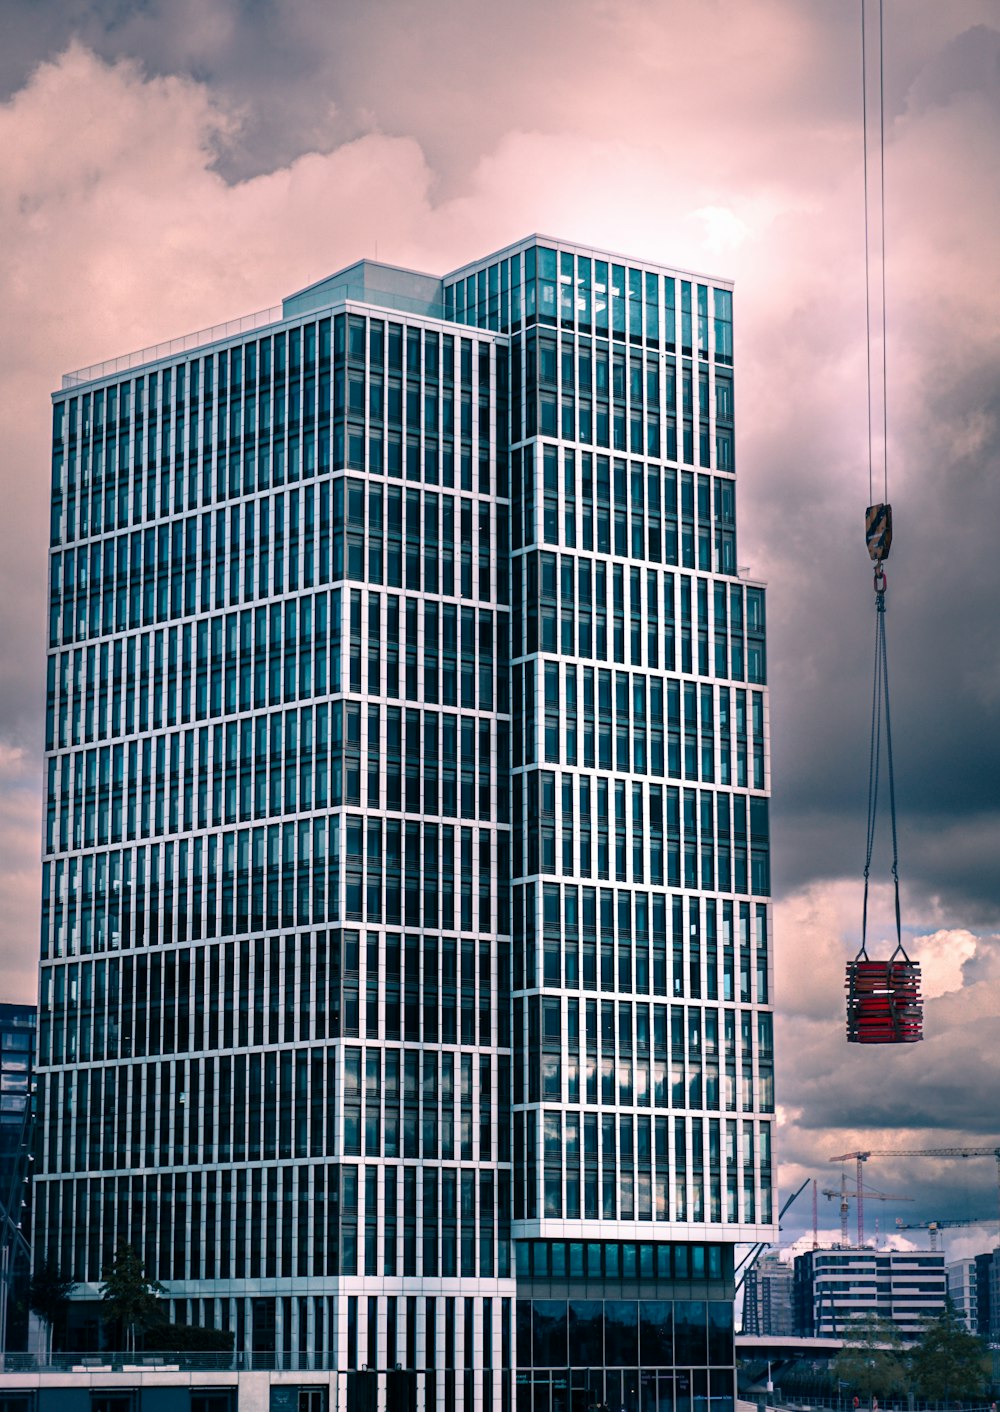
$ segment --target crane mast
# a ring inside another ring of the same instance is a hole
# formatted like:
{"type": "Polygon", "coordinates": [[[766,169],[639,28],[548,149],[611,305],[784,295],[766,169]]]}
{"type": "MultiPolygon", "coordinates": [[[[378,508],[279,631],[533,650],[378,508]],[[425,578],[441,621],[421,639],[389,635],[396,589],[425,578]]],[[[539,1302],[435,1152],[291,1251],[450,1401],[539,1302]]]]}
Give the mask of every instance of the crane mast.
{"type": "MultiPolygon", "coordinates": [[[[848,1238],[849,1204],[851,1200],[857,1200],[857,1195],[848,1191],[846,1173],[842,1172],[839,1190],[823,1188],[821,1193],[829,1199],[839,1199],[839,1207],[841,1230],[841,1243],[844,1247],[848,1246],[848,1238]]],[[[902,1195],[881,1193],[869,1188],[865,1194],[871,1199],[882,1201],[897,1201],[912,1202],[914,1198],[902,1195]]],[[[863,1247],[863,1231],[859,1229],[859,1248],[863,1247]]]]}

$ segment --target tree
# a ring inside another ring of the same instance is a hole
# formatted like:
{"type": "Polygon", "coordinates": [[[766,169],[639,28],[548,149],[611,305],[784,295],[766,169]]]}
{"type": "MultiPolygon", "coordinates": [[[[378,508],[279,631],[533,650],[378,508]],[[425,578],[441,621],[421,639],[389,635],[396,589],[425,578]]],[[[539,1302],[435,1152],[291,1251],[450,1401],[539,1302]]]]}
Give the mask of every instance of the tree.
{"type": "Polygon", "coordinates": [[[101,1289],[101,1296],[107,1307],[106,1319],[110,1322],[120,1322],[125,1334],[125,1351],[135,1353],[137,1331],[161,1321],[159,1309],[159,1297],[168,1291],[156,1278],[147,1278],[140,1257],[131,1245],[125,1245],[116,1254],[111,1266],[105,1269],[101,1289]]]}
{"type": "Polygon", "coordinates": [[[929,1400],[945,1400],[977,1395],[984,1391],[991,1367],[986,1347],[980,1339],[967,1330],[949,1301],[942,1315],[928,1322],[918,1345],[911,1355],[910,1366],[913,1390],[917,1395],[929,1400]]]}
{"type": "Polygon", "coordinates": [[[894,1393],[906,1390],[906,1370],[900,1341],[895,1325],[872,1314],[851,1319],[844,1329],[844,1346],[833,1362],[831,1370],[834,1378],[844,1382],[855,1392],[866,1398],[874,1396],[887,1397],[894,1393]]]}
{"type": "Polygon", "coordinates": [[[65,1277],[55,1262],[45,1258],[33,1274],[29,1289],[29,1307],[46,1325],[46,1356],[51,1358],[54,1330],[64,1320],[75,1283],[65,1277]]]}

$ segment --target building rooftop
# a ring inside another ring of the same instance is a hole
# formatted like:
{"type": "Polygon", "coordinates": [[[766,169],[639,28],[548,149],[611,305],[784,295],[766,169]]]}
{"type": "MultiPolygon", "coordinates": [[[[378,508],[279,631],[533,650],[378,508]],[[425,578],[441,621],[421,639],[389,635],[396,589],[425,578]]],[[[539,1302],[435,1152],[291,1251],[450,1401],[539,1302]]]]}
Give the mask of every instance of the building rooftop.
{"type": "Polygon", "coordinates": [[[111,376],[222,341],[349,300],[353,300],[421,317],[446,318],[445,286],[532,245],[556,247],[588,257],[648,268],[668,275],[732,289],[732,281],[551,236],[536,231],[482,257],[474,259],[440,277],[365,258],[324,277],[284,298],[280,304],[63,374],[60,392],[64,392],[87,382],[111,376]]]}

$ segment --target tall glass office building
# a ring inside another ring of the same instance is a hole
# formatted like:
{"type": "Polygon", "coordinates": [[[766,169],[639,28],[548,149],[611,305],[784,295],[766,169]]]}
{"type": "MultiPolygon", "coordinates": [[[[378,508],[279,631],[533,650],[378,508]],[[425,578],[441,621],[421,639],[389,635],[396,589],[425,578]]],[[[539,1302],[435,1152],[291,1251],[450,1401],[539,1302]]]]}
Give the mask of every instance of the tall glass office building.
{"type": "Polygon", "coordinates": [[[35,1200],[38,1247],[78,1282],[75,1340],[97,1339],[97,1286],[113,1251],[130,1242],[168,1289],[172,1318],[232,1330],[238,1349],[259,1360],[369,1370],[415,1370],[418,1403],[428,1409],[728,1408],[733,1400],[733,1246],[775,1234],[764,593],[736,569],[731,288],[725,284],[535,236],[441,279],[364,261],[286,299],[282,308],[68,376],[54,400],[45,846],[39,1056],[42,1142],[35,1200]]]}

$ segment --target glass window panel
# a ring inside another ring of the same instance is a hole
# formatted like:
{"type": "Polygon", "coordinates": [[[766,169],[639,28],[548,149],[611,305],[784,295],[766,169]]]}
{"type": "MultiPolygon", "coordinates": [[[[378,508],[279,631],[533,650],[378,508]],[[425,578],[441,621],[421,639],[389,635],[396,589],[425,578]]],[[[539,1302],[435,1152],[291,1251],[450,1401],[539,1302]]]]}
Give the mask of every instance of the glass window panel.
{"type": "Polygon", "coordinates": [[[533,1302],[533,1362],[535,1367],[567,1367],[567,1305],[565,1301],[537,1301],[533,1302]]]}
{"type": "Polygon", "coordinates": [[[606,1364],[612,1367],[633,1366],[638,1364],[638,1305],[636,1301],[605,1301],[605,1312],[606,1364]]]}
{"type": "Polygon", "coordinates": [[[645,1366],[673,1366],[672,1305],[670,1301],[656,1301],[642,1300],[639,1307],[640,1327],[640,1362],[645,1366]]]}
{"type": "Polygon", "coordinates": [[[603,1361],[603,1314],[601,1301],[571,1301],[569,1305],[568,1331],[569,1335],[569,1364],[574,1367],[600,1367],[603,1361]]]}
{"type": "Polygon", "coordinates": [[[676,1301],[674,1305],[675,1349],[676,1361],[678,1365],[705,1365],[707,1353],[706,1326],[706,1304],[702,1301],[676,1301]]]}

